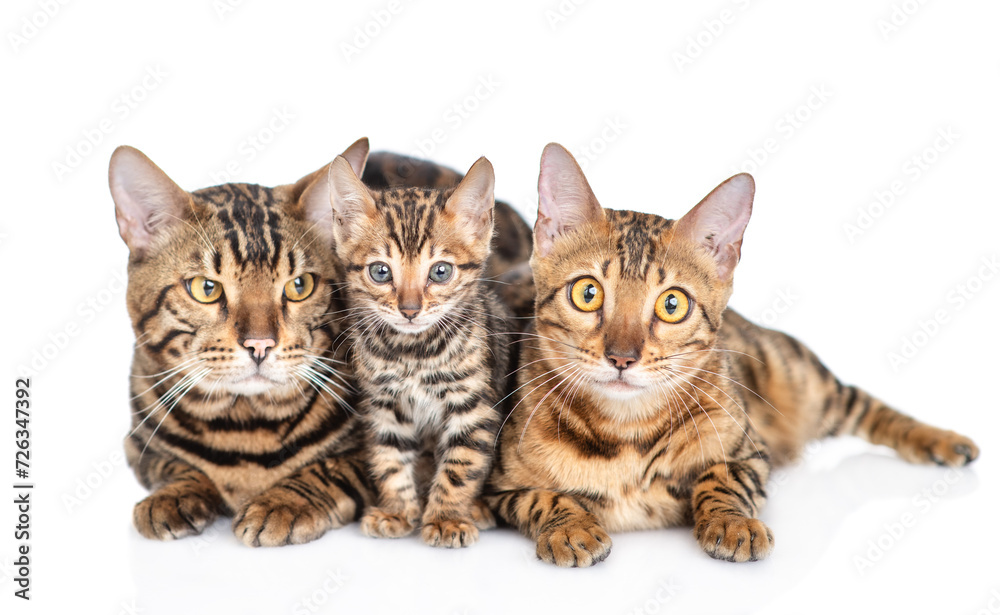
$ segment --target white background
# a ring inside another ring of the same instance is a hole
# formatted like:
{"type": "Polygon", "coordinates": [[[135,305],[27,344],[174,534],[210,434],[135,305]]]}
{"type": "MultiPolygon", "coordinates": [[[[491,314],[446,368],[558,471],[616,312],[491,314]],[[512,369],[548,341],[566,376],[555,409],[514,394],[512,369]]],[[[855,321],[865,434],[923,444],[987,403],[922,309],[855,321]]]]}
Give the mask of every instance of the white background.
{"type": "Polygon", "coordinates": [[[344,3],[247,1],[220,14],[221,2],[70,2],[46,18],[43,0],[11,0],[2,8],[3,214],[0,218],[0,266],[3,270],[3,392],[13,402],[15,373],[33,368],[32,601],[13,599],[13,412],[5,411],[0,440],[0,587],[3,612],[71,613],[406,613],[598,612],[787,613],[820,612],[980,613],[1000,611],[1000,539],[995,530],[1000,484],[996,381],[1000,281],[981,263],[1000,254],[996,189],[1000,60],[996,34],[1000,5],[989,1],[846,0],[834,3],[770,0],[644,3],[599,1],[418,2],[381,0],[344,3]],[[776,534],[776,549],[766,562],[740,565],[714,561],[700,552],[688,528],[618,535],[610,559],[591,570],[561,570],[533,560],[533,545],[512,531],[491,531],[467,551],[433,550],[414,538],[391,542],[364,539],[355,524],[305,546],[255,551],[238,544],[222,521],[203,538],[164,544],[142,540],[130,525],[131,508],[145,493],[118,456],[129,422],[127,383],[132,338],[120,282],[128,254],[117,233],[105,175],[109,156],[118,143],[138,146],[186,189],[222,182],[219,172],[236,163],[232,179],[269,185],[290,182],[324,164],[362,135],[376,148],[423,154],[463,170],[484,153],[496,165],[498,197],[512,202],[532,221],[539,153],[550,140],[576,151],[602,204],[678,217],[736,169],[752,170],[759,186],[732,304],[752,319],[782,328],[808,342],[834,371],[920,418],[972,435],[984,449],[981,459],[962,473],[903,464],[890,451],[847,439],[814,446],[802,465],[777,473],[763,518],[776,534]],[[903,363],[890,361],[906,338],[919,345],[903,363]],[[870,204],[894,183],[899,193],[888,208],[870,204]],[[860,236],[844,229],[869,214],[860,236]],[[268,142],[249,153],[249,137],[268,142]],[[979,290],[959,302],[962,288],[979,290]]]}

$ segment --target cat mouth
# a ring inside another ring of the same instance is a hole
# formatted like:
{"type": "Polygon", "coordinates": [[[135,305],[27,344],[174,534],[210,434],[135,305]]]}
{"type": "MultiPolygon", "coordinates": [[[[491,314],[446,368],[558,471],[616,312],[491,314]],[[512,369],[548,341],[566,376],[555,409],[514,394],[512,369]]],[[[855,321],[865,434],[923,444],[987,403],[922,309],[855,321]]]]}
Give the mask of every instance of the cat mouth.
{"type": "Polygon", "coordinates": [[[619,375],[618,377],[604,380],[596,381],[599,389],[612,397],[631,397],[639,394],[645,391],[648,387],[637,383],[631,382],[623,377],[623,375],[619,375]]]}

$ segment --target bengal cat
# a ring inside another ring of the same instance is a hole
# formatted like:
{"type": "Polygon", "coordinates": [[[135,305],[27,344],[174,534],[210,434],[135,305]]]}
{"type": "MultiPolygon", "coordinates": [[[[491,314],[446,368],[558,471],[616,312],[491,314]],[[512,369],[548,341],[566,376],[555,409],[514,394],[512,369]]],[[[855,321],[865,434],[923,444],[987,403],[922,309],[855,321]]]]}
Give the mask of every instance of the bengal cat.
{"type": "Polygon", "coordinates": [[[343,157],[331,164],[335,245],[347,271],[346,290],[350,308],[353,363],[361,397],[360,408],[368,426],[370,471],[377,491],[377,503],[361,518],[362,533],[374,537],[402,537],[420,527],[423,541],[433,546],[464,547],[478,540],[478,530],[494,525],[493,517],[479,499],[491,466],[493,445],[500,422],[499,400],[503,397],[509,366],[509,313],[485,279],[494,227],[493,166],[482,157],[455,187],[444,189],[393,187],[375,191],[366,187],[343,157]]]}
{"type": "Polygon", "coordinates": [[[692,524],[697,541],[711,557],[738,562],[766,558],[773,546],[773,532],[755,517],[765,501],[765,487],[772,466],[790,461],[811,438],[850,433],[893,448],[907,461],[961,466],[978,457],[978,447],[965,436],[926,425],[896,411],[856,387],[843,384],[800,342],[782,333],[755,326],[726,308],[754,195],[753,179],[744,173],[726,180],[679,220],[668,220],[655,215],[602,208],[571,154],[554,143],[543,152],[539,181],[539,206],[531,265],[537,290],[535,328],[521,353],[516,405],[500,434],[500,450],[486,498],[501,517],[537,543],[537,557],[560,566],[590,566],[606,558],[612,546],[609,532],[692,524]]]}
{"type": "MultiPolygon", "coordinates": [[[[133,521],[141,536],[166,540],[197,534],[221,515],[233,515],[233,532],[248,546],[270,546],[306,542],[357,518],[370,500],[371,491],[361,450],[364,427],[349,408],[354,403],[351,371],[343,352],[335,353],[332,343],[342,332],[334,315],[343,309],[341,286],[345,274],[333,255],[329,186],[326,167],[292,184],[269,188],[251,184],[226,184],[186,193],[138,150],[124,146],[115,151],[110,162],[110,183],[120,233],[129,249],[127,304],[136,338],[132,368],[132,431],[124,441],[128,462],[151,495],[135,505],[133,521]]],[[[343,157],[360,174],[369,150],[364,138],[345,151],[343,157]]]]}

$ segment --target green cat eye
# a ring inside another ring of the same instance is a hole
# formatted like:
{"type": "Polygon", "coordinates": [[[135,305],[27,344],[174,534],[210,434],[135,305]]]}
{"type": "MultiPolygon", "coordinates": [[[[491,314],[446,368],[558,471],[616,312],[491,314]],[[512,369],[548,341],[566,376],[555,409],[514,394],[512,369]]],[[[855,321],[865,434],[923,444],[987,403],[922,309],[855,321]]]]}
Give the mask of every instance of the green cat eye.
{"type": "Polygon", "coordinates": [[[306,273],[299,276],[287,282],[284,288],[284,293],[287,298],[292,301],[302,301],[312,294],[315,284],[314,275],[306,273]]]}
{"type": "Polygon", "coordinates": [[[453,272],[453,265],[445,262],[438,262],[431,266],[429,277],[430,280],[438,283],[444,283],[451,279],[453,272]]]}
{"type": "Polygon", "coordinates": [[[189,293],[196,301],[207,304],[216,302],[222,297],[223,291],[222,283],[201,276],[197,276],[188,280],[186,285],[189,293]]]}
{"type": "Polygon", "coordinates": [[[387,283],[392,280],[392,274],[390,266],[383,262],[375,262],[368,266],[368,271],[371,278],[374,282],[381,284],[387,283]]]}

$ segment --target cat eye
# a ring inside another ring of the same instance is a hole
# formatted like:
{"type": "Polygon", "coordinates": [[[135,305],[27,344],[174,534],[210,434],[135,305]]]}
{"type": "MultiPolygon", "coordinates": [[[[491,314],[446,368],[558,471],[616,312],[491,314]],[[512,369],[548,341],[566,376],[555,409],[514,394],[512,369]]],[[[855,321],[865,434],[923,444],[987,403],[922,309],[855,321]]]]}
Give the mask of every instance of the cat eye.
{"type": "Polygon", "coordinates": [[[392,273],[389,265],[383,262],[375,262],[368,266],[368,271],[371,278],[374,282],[381,284],[387,283],[392,280],[392,273]]]}
{"type": "Polygon", "coordinates": [[[438,262],[431,266],[429,277],[430,280],[438,283],[444,283],[451,279],[453,272],[453,267],[451,264],[444,262],[438,262]]]}
{"type": "Polygon", "coordinates": [[[221,283],[201,276],[197,276],[187,281],[187,288],[189,293],[196,301],[207,304],[216,302],[220,299],[223,293],[223,288],[221,283]]]}
{"type": "Polygon", "coordinates": [[[691,306],[691,301],[685,292],[679,289],[674,288],[666,291],[660,295],[655,304],[655,312],[658,318],[667,323],[673,324],[681,322],[688,316],[691,306]]]}
{"type": "Polygon", "coordinates": [[[602,287],[598,281],[591,277],[585,277],[575,281],[570,289],[570,298],[574,306],[578,309],[585,312],[592,312],[597,310],[603,305],[604,297],[604,292],[602,287]]]}
{"type": "Polygon", "coordinates": [[[315,280],[313,275],[307,273],[299,276],[287,282],[284,288],[284,295],[291,301],[302,301],[311,295],[315,286],[315,280]]]}

